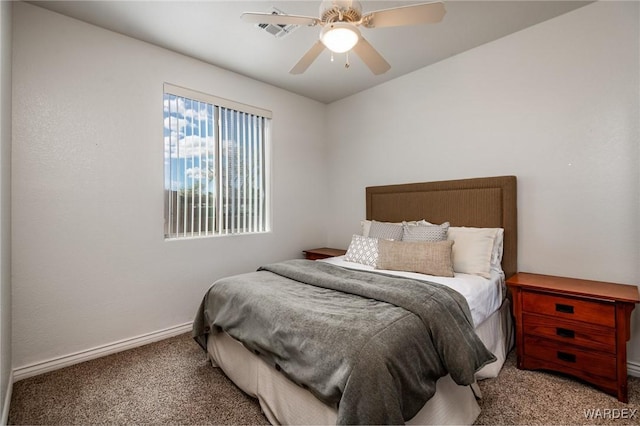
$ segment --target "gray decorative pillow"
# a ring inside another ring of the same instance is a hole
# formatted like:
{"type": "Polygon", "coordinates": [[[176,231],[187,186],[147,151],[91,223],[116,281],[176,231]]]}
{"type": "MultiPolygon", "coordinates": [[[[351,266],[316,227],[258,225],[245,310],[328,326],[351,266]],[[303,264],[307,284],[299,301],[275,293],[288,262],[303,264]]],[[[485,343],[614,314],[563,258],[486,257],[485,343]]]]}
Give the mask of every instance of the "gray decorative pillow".
{"type": "Polygon", "coordinates": [[[403,225],[403,230],[402,241],[429,241],[434,242],[439,241],[443,241],[447,239],[447,234],[450,224],[446,222],[440,225],[426,224],[411,225],[411,224],[404,222],[403,225]]]}
{"type": "Polygon", "coordinates": [[[454,277],[452,254],[452,241],[448,240],[436,242],[400,242],[383,240],[379,240],[378,245],[378,259],[376,265],[376,269],[381,269],[403,271],[416,272],[435,276],[454,277]]]}
{"type": "Polygon", "coordinates": [[[373,238],[365,237],[358,235],[353,235],[351,242],[346,252],[344,260],[347,261],[363,264],[375,267],[378,256],[378,238],[373,238]]]}
{"type": "Polygon", "coordinates": [[[372,221],[371,224],[368,236],[372,238],[378,238],[387,240],[391,240],[400,241],[402,238],[403,226],[400,224],[385,222],[372,221]]]}

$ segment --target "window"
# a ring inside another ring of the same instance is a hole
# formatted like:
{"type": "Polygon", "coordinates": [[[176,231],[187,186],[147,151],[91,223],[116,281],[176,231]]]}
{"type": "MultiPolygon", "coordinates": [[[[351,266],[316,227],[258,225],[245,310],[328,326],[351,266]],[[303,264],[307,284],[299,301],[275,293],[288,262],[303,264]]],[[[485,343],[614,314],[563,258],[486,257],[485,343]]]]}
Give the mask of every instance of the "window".
{"type": "Polygon", "coordinates": [[[268,232],[269,228],[269,131],[271,115],[269,111],[219,98],[171,85],[164,85],[165,214],[165,238],[186,238],[204,236],[268,232]]]}

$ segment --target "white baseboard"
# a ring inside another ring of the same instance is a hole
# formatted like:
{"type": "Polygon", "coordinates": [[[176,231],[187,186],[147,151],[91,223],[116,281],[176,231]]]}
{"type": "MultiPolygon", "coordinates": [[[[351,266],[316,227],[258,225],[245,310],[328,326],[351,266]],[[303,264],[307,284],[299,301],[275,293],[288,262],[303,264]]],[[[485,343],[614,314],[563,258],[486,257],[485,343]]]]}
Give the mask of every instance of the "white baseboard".
{"type": "Polygon", "coordinates": [[[6,392],[4,402],[2,409],[2,416],[0,419],[0,425],[7,425],[9,416],[10,405],[12,393],[13,383],[13,372],[11,371],[9,375],[9,379],[8,379],[6,392]]]}
{"type": "Polygon", "coordinates": [[[86,350],[20,367],[14,369],[12,373],[14,382],[27,378],[66,367],[75,364],[137,347],[188,332],[192,327],[192,322],[153,332],[86,350]]]}
{"type": "Polygon", "coordinates": [[[627,374],[635,377],[640,377],[640,363],[628,361],[627,364],[627,374]]]}

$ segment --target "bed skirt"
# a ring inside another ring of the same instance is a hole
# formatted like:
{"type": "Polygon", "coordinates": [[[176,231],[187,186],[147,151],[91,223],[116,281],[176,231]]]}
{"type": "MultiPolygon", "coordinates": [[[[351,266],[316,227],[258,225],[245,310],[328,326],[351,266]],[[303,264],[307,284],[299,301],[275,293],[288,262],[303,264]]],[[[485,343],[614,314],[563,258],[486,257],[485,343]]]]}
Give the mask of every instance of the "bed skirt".
{"type": "MultiPolygon", "coordinates": [[[[290,381],[226,333],[217,333],[208,336],[207,349],[212,364],[216,367],[220,367],[229,378],[241,389],[250,396],[257,398],[266,417],[273,424],[336,424],[337,411],[321,402],[313,394],[290,381]]],[[[472,424],[480,413],[480,408],[476,400],[478,390],[476,385],[475,391],[469,386],[459,386],[448,375],[438,380],[435,394],[408,424],[472,424]]],[[[496,356],[497,361],[484,367],[475,374],[478,379],[496,377],[505,361],[506,356],[513,345],[513,328],[508,298],[497,311],[475,329],[485,346],[496,356]]]]}

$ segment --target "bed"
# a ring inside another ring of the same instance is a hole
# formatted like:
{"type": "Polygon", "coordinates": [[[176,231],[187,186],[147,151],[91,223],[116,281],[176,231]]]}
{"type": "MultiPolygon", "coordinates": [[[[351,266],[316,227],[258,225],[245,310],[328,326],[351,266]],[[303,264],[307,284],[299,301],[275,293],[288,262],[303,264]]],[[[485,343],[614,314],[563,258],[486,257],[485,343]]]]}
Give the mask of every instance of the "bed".
{"type": "MultiPolygon", "coordinates": [[[[240,276],[251,293],[257,283],[270,280],[272,275],[294,270],[293,274],[329,276],[330,286],[339,281],[358,287],[360,282],[351,280],[366,276],[365,282],[390,279],[395,283],[416,284],[417,291],[423,291],[422,279],[445,292],[443,299],[451,299],[454,307],[448,307],[436,316],[452,315],[452,319],[430,331],[430,335],[453,335],[448,324],[463,324],[466,316],[472,332],[453,338],[437,339],[436,350],[442,360],[442,346],[445,352],[461,352],[460,346],[473,346],[478,339],[491,357],[474,348],[461,364],[473,364],[472,380],[463,365],[452,365],[450,372],[438,374],[427,401],[409,410],[410,403],[402,399],[400,417],[368,417],[369,411],[396,409],[377,406],[387,404],[384,394],[389,387],[389,382],[365,371],[365,379],[353,376],[346,381],[354,391],[342,400],[334,404],[322,390],[313,385],[313,378],[299,378],[283,358],[274,359],[258,342],[263,336],[250,337],[238,332],[234,325],[241,321],[250,321],[250,312],[256,312],[256,327],[265,320],[258,313],[269,309],[260,307],[261,303],[252,305],[235,295],[222,297],[227,305],[215,301],[217,311],[225,310],[233,315],[221,328],[205,312],[206,294],[194,323],[194,336],[207,352],[213,365],[221,368],[236,385],[248,394],[258,399],[267,419],[273,424],[398,423],[417,424],[471,424],[481,411],[475,399],[481,395],[473,380],[497,376],[513,343],[510,303],[504,284],[505,279],[517,271],[517,252],[516,178],[512,176],[495,177],[370,187],[366,188],[366,217],[363,223],[379,227],[383,224],[402,224],[406,227],[426,219],[428,227],[448,224],[449,234],[486,229],[500,229],[501,251],[497,267],[492,266],[483,276],[455,271],[454,277],[427,277],[421,273],[391,270],[374,270],[374,266],[354,261],[353,253],[319,262],[296,260],[240,276]],[[367,412],[349,416],[344,413],[354,400],[359,403],[372,397],[372,404],[362,403],[367,412]],[[460,294],[464,297],[468,311],[456,308],[460,294]]],[[[406,359],[417,359],[416,364],[424,365],[422,352],[426,359],[438,358],[426,350],[402,346],[402,350],[389,356],[404,359],[402,368],[415,369],[406,359]]],[[[287,336],[291,329],[289,314],[279,312],[271,321],[269,334],[279,334],[281,325],[287,336]]],[[[367,315],[376,315],[379,309],[377,295],[370,298],[364,297],[367,315]]],[[[314,352],[318,349],[297,337],[283,345],[300,345],[299,352],[314,352]]],[[[405,381],[398,388],[424,388],[432,385],[405,381]]],[[[394,331],[376,341],[375,347],[381,346],[380,339],[393,341],[398,333],[394,331]]],[[[382,369],[371,360],[371,371],[384,370],[389,360],[381,360],[382,369]]],[[[339,345],[324,353],[328,363],[334,353],[342,350],[339,345]]],[[[315,301],[304,308],[312,311],[325,302],[315,301]]],[[[368,238],[364,229],[359,236],[354,235],[350,251],[356,239],[368,238]]],[[[404,373],[394,373],[391,382],[395,384],[404,373]]],[[[407,316],[394,311],[401,318],[422,316],[421,312],[407,316]]],[[[465,247],[462,238],[449,245],[465,247]]],[[[407,333],[414,332],[416,320],[412,322],[407,333]]],[[[225,288],[221,280],[211,287],[225,288]]],[[[260,296],[265,302],[271,295],[267,292],[260,296]]],[[[300,281],[299,275],[292,275],[292,283],[300,281]]],[[[393,316],[380,320],[396,323],[393,316]]],[[[305,371],[312,371],[315,367],[309,364],[305,371]]],[[[323,284],[314,292],[324,292],[323,284]]],[[[495,245],[490,259],[494,260],[495,245]]],[[[345,292],[351,294],[351,286],[345,292]]]]}

